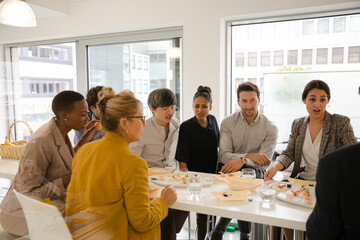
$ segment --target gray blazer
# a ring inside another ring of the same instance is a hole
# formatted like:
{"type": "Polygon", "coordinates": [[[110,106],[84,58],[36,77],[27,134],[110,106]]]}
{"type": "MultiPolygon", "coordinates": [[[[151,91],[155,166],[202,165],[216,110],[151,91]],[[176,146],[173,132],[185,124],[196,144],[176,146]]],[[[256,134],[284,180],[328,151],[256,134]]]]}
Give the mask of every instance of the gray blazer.
{"type": "Polygon", "coordinates": [[[64,206],[64,200],[59,199],[64,195],[66,186],[63,185],[62,176],[71,174],[72,168],[72,159],[74,155],[74,151],[68,136],[64,138],[56,124],[54,118],[40,127],[31,137],[22,154],[18,171],[11,187],[1,204],[1,211],[13,216],[24,216],[20,205],[12,189],[38,200],[41,200],[50,197],[53,201],[59,208],[64,206]]]}
{"type": "MultiPolygon", "coordinates": [[[[325,154],[334,150],[341,147],[350,145],[358,143],[354,135],[353,129],[350,123],[350,119],[348,117],[336,114],[330,114],[326,111],[325,113],[324,123],[319,152],[319,159],[325,154]]],[[[287,147],[280,155],[276,160],[280,162],[285,166],[285,169],[289,167],[292,162],[295,162],[293,170],[290,177],[297,177],[300,172],[305,169],[300,167],[302,157],[302,153],[303,145],[305,137],[306,130],[309,120],[309,116],[305,117],[294,120],[293,125],[292,123],[291,133],[287,147]]]]}

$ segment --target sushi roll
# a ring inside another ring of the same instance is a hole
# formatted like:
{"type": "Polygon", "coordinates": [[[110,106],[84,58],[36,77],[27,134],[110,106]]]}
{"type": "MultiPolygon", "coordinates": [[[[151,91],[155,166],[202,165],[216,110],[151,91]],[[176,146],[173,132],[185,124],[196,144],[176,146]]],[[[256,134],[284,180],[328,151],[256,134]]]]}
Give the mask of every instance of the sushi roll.
{"type": "Polygon", "coordinates": [[[162,175],[163,176],[159,176],[159,180],[164,181],[166,181],[166,176],[162,175]]]}
{"type": "Polygon", "coordinates": [[[312,201],[311,197],[304,197],[303,199],[303,203],[306,204],[311,204],[312,202],[312,201]]]}
{"type": "Polygon", "coordinates": [[[309,192],[303,191],[301,193],[300,191],[299,197],[302,198],[309,197],[309,192]]]}
{"type": "Polygon", "coordinates": [[[294,191],[289,191],[287,192],[286,193],[286,198],[291,199],[293,199],[295,195],[294,191]]]}
{"type": "Polygon", "coordinates": [[[279,182],[278,181],[275,185],[277,191],[278,190],[279,191],[285,188],[286,186],[286,184],[279,182]]]}

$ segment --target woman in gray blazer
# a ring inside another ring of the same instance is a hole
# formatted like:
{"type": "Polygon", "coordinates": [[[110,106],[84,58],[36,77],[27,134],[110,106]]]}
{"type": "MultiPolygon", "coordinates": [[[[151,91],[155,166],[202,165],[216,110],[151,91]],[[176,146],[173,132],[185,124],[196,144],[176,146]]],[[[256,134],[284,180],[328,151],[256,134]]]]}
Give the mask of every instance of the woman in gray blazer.
{"type": "Polygon", "coordinates": [[[297,119],[293,122],[289,141],[287,147],[277,159],[277,160],[268,170],[263,177],[266,180],[272,179],[278,170],[283,170],[289,167],[292,162],[295,162],[291,176],[308,180],[315,180],[317,165],[320,158],[327,153],[344,146],[352,145],[357,143],[350,121],[348,117],[336,114],[331,114],[326,111],[326,106],[330,99],[330,90],[327,84],[320,80],[312,80],[306,85],[302,95],[302,99],[307,109],[309,116],[297,119]]]}
{"type": "Polygon", "coordinates": [[[87,114],[87,104],[83,96],[79,93],[72,91],[63,91],[56,95],[52,102],[52,109],[55,115],[50,121],[43,125],[32,135],[24,149],[21,158],[18,171],[15,177],[12,185],[1,204],[0,222],[4,230],[12,235],[23,236],[28,234],[28,230],[23,212],[21,206],[14,193],[13,189],[21,193],[38,200],[42,200],[48,198],[61,210],[65,205],[65,193],[70,180],[72,168],[72,161],[75,151],[82,145],[90,140],[95,130],[95,122],[91,122],[87,125],[89,118],[87,114]],[[74,149],[68,137],[68,132],[73,129],[79,131],[83,131],[86,127],[88,129],[74,149]]]}
{"type": "MultiPolygon", "coordinates": [[[[267,171],[264,175],[264,181],[269,180],[273,178],[277,171],[287,169],[293,161],[294,166],[290,177],[308,180],[315,180],[318,163],[320,158],[327,153],[339,148],[357,143],[350,121],[348,117],[336,114],[331,114],[326,111],[326,106],[329,102],[330,98],[330,90],[327,84],[320,80],[312,80],[306,85],[302,95],[302,99],[307,109],[309,116],[297,119],[293,122],[289,141],[286,149],[280,155],[275,162],[267,171]]],[[[293,239],[293,231],[290,229],[283,229],[287,240],[293,239]]]]}

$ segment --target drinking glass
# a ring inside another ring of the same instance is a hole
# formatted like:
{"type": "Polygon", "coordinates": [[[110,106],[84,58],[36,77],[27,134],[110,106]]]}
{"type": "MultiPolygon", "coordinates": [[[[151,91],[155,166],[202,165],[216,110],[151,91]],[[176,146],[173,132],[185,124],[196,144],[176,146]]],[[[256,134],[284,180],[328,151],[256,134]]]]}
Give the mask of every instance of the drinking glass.
{"type": "Polygon", "coordinates": [[[194,200],[198,201],[201,197],[200,198],[200,193],[202,189],[202,184],[203,186],[200,175],[196,174],[192,174],[194,175],[190,175],[186,180],[187,183],[187,187],[190,193],[189,200],[194,200]]]}
{"type": "Polygon", "coordinates": [[[173,170],[170,172],[172,172],[176,171],[177,167],[177,162],[174,158],[173,160],[167,159],[164,163],[164,168],[167,170],[173,170]]]}
{"type": "Polygon", "coordinates": [[[276,192],[274,188],[273,187],[273,182],[269,181],[266,182],[264,181],[261,186],[259,191],[261,199],[262,199],[262,206],[268,208],[269,208],[275,197],[276,192]]]}
{"type": "Polygon", "coordinates": [[[243,170],[242,168],[242,173],[241,177],[243,178],[254,179],[256,178],[256,174],[254,169],[248,168],[244,168],[243,170]]]}

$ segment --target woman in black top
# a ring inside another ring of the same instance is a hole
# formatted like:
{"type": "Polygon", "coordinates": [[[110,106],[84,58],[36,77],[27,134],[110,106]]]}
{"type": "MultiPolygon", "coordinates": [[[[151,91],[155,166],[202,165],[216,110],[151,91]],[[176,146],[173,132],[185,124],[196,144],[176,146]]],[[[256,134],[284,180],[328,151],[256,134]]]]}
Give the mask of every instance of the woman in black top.
{"type": "MultiPolygon", "coordinates": [[[[193,98],[193,108],[195,116],[182,123],[180,126],[178,143],[175,157],[179,162],[180,166],[180,170],[185,172],[189,170],[194,171],[208,173],[216,173],[216,167],[218,154],[219,138],[219,129],[215,116],[208,114],[212,107],[211,89],[208,87],[199,86],[198,89],[193,98]]],[[[197,214],[198,238],[202,240],[206,237],[206,225],[207,215],[201,214],[197,214]]]]}

